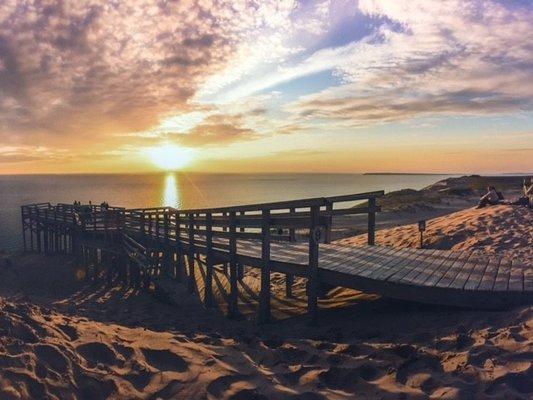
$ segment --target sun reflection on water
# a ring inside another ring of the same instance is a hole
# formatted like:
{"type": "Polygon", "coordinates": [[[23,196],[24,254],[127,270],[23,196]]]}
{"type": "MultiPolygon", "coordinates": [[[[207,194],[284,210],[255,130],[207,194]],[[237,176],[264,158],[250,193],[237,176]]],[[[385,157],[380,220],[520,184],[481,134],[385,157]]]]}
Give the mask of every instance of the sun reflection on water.
{"type": "Polygon", "coordinates": [[[181,202],[178,184],[175,174],[168,174],[165,178],[163,195],[162,198],[162,206],[174,207],[179,208],[181,202]]]}

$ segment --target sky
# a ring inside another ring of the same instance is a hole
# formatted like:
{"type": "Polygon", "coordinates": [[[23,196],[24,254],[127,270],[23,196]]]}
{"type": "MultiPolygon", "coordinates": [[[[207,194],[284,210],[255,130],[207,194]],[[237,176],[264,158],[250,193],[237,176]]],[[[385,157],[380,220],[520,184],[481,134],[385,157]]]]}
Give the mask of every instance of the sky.
{"type": "Polygon", "coordinates": [[[505,173],[533,171],[533,1],[412,0],[306,1],[205,1],[1,0],[0,5],[0,174],[37,173],[106,173],[139,172],[178,167],[186,170],[212,172],[384,172],[505,173]],[[168,157],[182,160],[174,165],[168,157]]]}

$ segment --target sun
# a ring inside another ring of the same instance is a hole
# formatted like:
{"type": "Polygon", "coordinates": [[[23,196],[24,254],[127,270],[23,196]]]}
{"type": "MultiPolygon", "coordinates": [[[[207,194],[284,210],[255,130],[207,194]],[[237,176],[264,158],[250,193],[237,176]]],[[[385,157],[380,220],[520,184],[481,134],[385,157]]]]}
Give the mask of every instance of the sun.
{"type": "Polygon", "coordinates": [[[190,164],[194,160],[195,152],[193,149],[181,147],[173,144],[167,144],[144,149],[144,153],[151,162],[157,167],[166,171],[172,171],[181,169],[190,164]]]}

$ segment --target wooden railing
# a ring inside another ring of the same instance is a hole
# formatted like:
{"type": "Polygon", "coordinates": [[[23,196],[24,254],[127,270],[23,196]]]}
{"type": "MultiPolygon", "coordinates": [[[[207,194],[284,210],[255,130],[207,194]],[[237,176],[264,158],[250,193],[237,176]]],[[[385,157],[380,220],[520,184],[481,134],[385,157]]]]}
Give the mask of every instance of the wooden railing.
{"type": "Polygon", "coordinates": [[[261,244],[261,266],[260,321],[265,322],[270,318],[270,305],[271,241],[296,241],[298,232],[303,230],[308,242],[308,266],[306,276],[308,280],[308,306],[312,318],[316,318],[318,281],[318,255],[320,242],[330,243],[332,237],[331,230],[334,216],[368,214],[368,244],[373,245],[375,240],[375,213],[380,210],[375,200],[384,194],[380,191],[342,196],[326,197],[218,208],[179,210],[171,208],[160,208],[125,210],[124,230],[141,238],[160,242],[174,243],[180,252],[185,252],[189,260],[189,288],[193,291],[195,275],[194,258],[195,254],[205,254],[206,272],[206,280],[204,298],[209,305],[212,301],[212,277],[215,258],[223,253],[229,263],[230,277],[229,316],[235,316],[237,312],[237,286],[239,275],[239,269],[237,253],[238,241],[247,240],[259,240],[261,244]],[[335,204],[367,200],[367,205],[363,207],[335,208],[335,204]]]}
{"type": "MultiPolygon", "coordinates": [[[[342,196],[325,197],[227,207],[180,210],[169,207],[134,209],[88,205],[79,205],[42,203],[22,206],[23,232],[26,247],[26,229],[37,230],[37,237],[40,241],[40,228],[46,232],[47,226],[70,226],[74,242],[74,233],[97,236],[106,240],[111,232],[116,246],[116,233],[122,234],[121,249],[132,260],[140,265],[150,265],[150,248],[170,247],[175,254],[188,260],[189,289],[193,292],[195,285],[195,255],[205,255],[206,277],[204,298],[207,304],[213,304],[212,284],[214,264],[221,261],[229,263],[230,292],[228,309],[230,317],[237,315],[237,286],[242,267],[242,260],[237,251],[239,242],[253,240],[261,242],[261,255],[255,258],[253,266],[261,269],[261,281],[259,322],[267,322],[270,317],[270,273],[275,262],[271,258],[271,242],[276,241],[296,242],[299,238],[306,238],[308,258],[304,275],[308,280],[308,309],[312,321],[317,317],[318,259],[320,242],[329,243],[332,239],[333,218],[339,216],[367,214],[368,244],[373,245],[375,241],[375,215],[380,209],[375,200],[384,194],[383,190],[342,196]],[[364,206],[353,207],[353,202],[366,201],[364,206]],[[339,204],[348,202],[352,204],[340,209],[339,204]]],[[[294,274],[302,274],[300,267],[298,271],[287,270],[287,282],[291,282],[294,274]]],[[[34,234],[31,232],[32,248],[34,234]]]]}

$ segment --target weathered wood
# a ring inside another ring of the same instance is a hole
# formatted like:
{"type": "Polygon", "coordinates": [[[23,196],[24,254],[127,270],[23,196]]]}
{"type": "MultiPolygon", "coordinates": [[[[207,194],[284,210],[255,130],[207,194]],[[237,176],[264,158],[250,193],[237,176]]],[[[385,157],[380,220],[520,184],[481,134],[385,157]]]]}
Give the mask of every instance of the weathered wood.
{"type": "MultiPolygon", "coordinates": [[[[332,216],[328,216],[327,218],[326,216],[326,222],[327,220],[325,232],[324,243],[330,243],[332,238],[332,216]]],[[[326,211],[330,213],[333,211],[333,203],[331,202],[327,202],[326,207],[326,211]]]]}
{"type": "Polygon", "coordinates": [[[194,258],[195,250],[194,224],[194,213],[189,214],[189,219],[188,223],[189,227],[188,258],[189,275],[188,280],[188,289],[190,293],[194,292],[196,284],[195,271],[195,262],[194,258]]]}
{"type": "Polygon", "coordinates": [[[238,285],[237,266],[236,251],[237,247],[236,236],[236,225],[235,223],[236,215],[235,211],[229,211],[229,221],[230,219],[229,228],[230,237],[229,244],[230,268],[230,291],[228,309],[228,317],[235,318],[238,314],[238,285]]]}
{"type": "Polygon", "coordinates": [[[371,197],[368,201],[369,212],[368,213],[368,240],[367,238],[368,245],[374,245],[375,243],[375,217],[376,199],[375,197],[371,197]]]}
{"type": "Polygon", "coordinates": [[[261,280],[260,285],[261,285],[259,301],[259,312],[258,323],[266,323],[270,322],[271,315],[270,302],[270,298],[271,294],[270,289],[270,210],[266,209],[262,211],[262,229],[261,233],[262,237],[261,244],[261,258],[262,262],[261,269],[261,280]]]}
{"type": "MultiPolygon", "coordinates": [[[[292,228],[289,228],[289,241],[292,242],[296,242],[296,231],[294,227],[290,227],[292,228]]],[[[289,212],[289,216],[292,217],[293,217],[296,212],[296,208],[295,207],[291,207],[289,212]]]]}
{"type": "Polygon", "coordinates": [[[212,246],[213,242],[212,227],[212,213],[206,213],[206,247],[207,251],[206,256],[206,276],[204,296],[204,301],[207,307],[213,307],[213,294],[212,290],[213,280],[213,257],[212,246]]]}
{"type": "Polygon", "coordinates": [[[318,291],[319,279],[318,272],[319,250],[320,231],[319,222],[319,217],[320,209],[318,205],[311,207],[309,229],[310,229],[309,240],[309,260],[307,288],[308,306],[308,313],[309,323],[312,325],[316,324],[318,316],[318,291]]]}
{"type": "Polygon", "coordinates": [[[99,262],[107,265],[111,253],[118,259],[129,259],[131,281],[140,286],[141,277],[145,287],[153,277],[169,274],[177,279],[184,267],[184,258],[188,258],[189,272],[188,287],[194,291],[196,280],[196,263],[206,265],[204,296],[207,306],[213,296],[212,285],[214,264],[229,263],[229,275],[228,316],[237,316],[238,280],[242,278],[244,266],[261,269],[261,287],[258,322],[267,322],[270,318],[270,272],[286,273],[286,294],[290,297],[293,276],[307,277],[309,322],[316,322],[318,311],[318,288],[321,282],[330,285],[338,285],[398,298],[432,303],[486,307],[499,307],[512,304],[522,304],[532,299],[533,278],[530,266],[504,260],[472,257],[467,253],[436,250],[397,249],[370,246],[356,247],[326,243],[319,252],[319,241],[331,242],[331,219],[336,215],[368,213],[369,245],[374,243],[376,200],[378,193],[374,194],[342,196],[263,204],[261,209],[251,205],[209,210],[186,211],[169,208],[106,211],[96,206],[51,205],[47,203],[22,207],[23,242],[27,245],[28,238],[33,249],[35,239],[38,250],[47,253],[70,252],[81,255],[88,276],[92,265],[96,273],[99,262]],[[349,201],[368,198],[368,207],[358,207],[356,212],[333,208],[334,201],[349,201]],[[309,244],[295,243],[297,228],[310,229],[309,244]]]}

